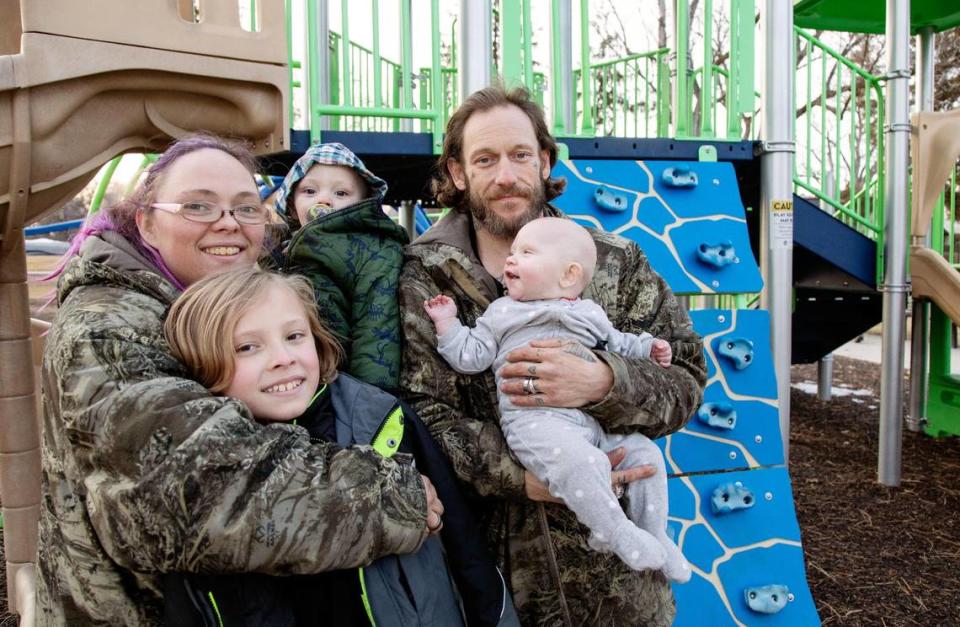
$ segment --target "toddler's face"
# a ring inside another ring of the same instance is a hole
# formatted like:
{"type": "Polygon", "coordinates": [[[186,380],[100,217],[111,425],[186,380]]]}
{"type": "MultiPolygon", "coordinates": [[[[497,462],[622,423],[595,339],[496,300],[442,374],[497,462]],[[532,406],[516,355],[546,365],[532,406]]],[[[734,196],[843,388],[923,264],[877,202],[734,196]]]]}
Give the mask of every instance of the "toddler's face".
{"type": "Polygon", "coordinates": [[[271,285],[266,293],[246,310],[237,323],[233,340],[235,375],[224,394],[245,402],[258,420],[289,421],[301,415],[309,405],[319,385],[320,366],[315,343],[307,316],[300,302],[290,289],[282,285],[271,285]]]}
{"type": "Polygon", "coordinates": [[[294,204],[300,224],[304,225],[321,215],[347,207],[363,199],[366,195],[366,185],[355,170],[347,166],[319,164],[313,166],[299,182],[294,193],[294,204]]]}
{"type": "Polygon", "coordinates": [[[525,301],[561,298],[564,294],[560,283],[567,265],[567,261],[561,252],[562,244],[550,240],[545,229],[523,227],[515,238],[511,247],[511,255],[507,258],[504,269],[504,281],[510,297],[518,301],[525,301]]]}

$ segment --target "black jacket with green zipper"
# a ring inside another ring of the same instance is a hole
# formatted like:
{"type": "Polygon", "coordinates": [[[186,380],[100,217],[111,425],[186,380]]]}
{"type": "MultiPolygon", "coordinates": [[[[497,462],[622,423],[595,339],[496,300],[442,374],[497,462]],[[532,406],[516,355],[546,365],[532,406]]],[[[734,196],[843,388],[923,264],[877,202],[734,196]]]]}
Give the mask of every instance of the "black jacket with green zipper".
{"type": "Polygon", "coordinates": [[[408,456],[433,483],[444,506],[444,525],[440,538],[430,537],[415,554],[386,556],[361,569],[286,577],[273,577],[255,573],[208,575],[169,575],[165,581],[166,624],[229,627],[236,625],[292,626],[307,625],[402,627],[510,626],[519,625],[509,594],[459,491],[451,467],[415,413],[391,395],[341,372],[328,388],[297,421],[314,438],[336,441],[337,445],[370,444],[384,456],[408,456]]]}

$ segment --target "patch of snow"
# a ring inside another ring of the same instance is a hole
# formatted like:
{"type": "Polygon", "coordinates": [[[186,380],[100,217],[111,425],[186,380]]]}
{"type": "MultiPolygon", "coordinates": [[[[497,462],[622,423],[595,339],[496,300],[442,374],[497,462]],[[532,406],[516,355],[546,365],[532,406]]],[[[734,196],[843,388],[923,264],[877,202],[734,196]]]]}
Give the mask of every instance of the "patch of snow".
{"type": "MultiPolygon", "coordinates": [[[[838,397],[852,396],[856,397],[865,396],[875,398],[874,391],[867,389],[853,389],[843,386],[838,387],[831,387],[831,396],[838,397]]],[[[791,387],[799,390],[807,394],[816,395],[818,391],[818,383],[810,381],[801,381],[803,382],[793,383],[791,387]]]]}

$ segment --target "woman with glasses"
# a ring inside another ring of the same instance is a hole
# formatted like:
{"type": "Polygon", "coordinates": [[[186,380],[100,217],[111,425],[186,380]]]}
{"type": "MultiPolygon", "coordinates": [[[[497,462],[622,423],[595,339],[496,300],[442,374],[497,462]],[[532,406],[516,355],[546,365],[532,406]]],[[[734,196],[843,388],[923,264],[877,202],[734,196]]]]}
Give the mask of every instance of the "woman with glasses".
{"type": "Polygon", "coordinates": [[[37,614],[41,625],[105,624],[128,625],[160,624],[163,620],[163,572],[301,574],[355,567],[381,556],[416,551],[444,510],[431,485],[411,464],[384,458],[367,449],[337,449],[289,425],[259,426],[242,403],[227,397],[215,397],[190,379],[170,353],[162,331],[166,310],[183,289],[202,278],[233,269],[253,267],[262,251],[268,212],[259,202],[251,154],[241,147],[211,136],[194,136],[175,143],[159,159],[130,198],[92,218],[81,231],[59,272],[57,317],[48,337],[43,369],[44,435],[37,614]]]}

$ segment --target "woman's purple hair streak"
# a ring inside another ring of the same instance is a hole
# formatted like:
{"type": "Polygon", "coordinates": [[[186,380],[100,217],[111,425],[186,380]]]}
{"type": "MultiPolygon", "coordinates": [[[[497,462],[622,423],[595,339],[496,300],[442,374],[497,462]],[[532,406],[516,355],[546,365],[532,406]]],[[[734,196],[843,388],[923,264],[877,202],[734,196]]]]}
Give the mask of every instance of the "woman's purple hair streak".
{"type": "Polygon", "coordinates": [[[146,208],[154,201],[158,181],[167,169],[180,158],[197,150],[208,149],[219,150],[233,157],[245,167],[253,176],[256,171],[256,160],[245,144],[206,133],[195,133],[172,143],[149,168],[146,175],[129,197],[89,217],[75,236],[57,268],[46,279],[54,278],[60,275],[71,258],[77,254],[87,239],[107,231],[113,231],[127,240],[166,278],[182,291],[185,286],[170,271],[157,250],[144,241],[136,224],[136,213],[146,208]]]}

